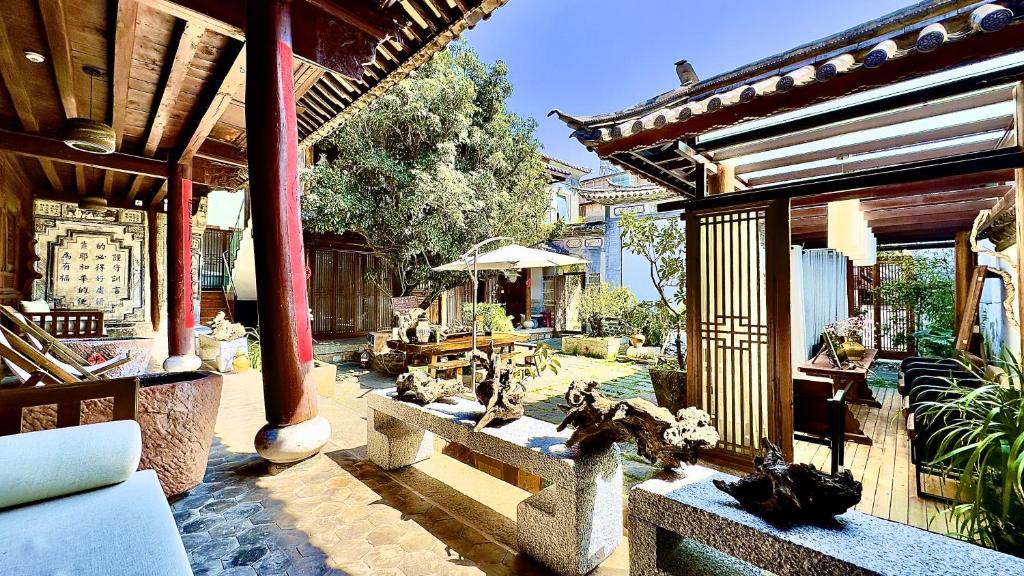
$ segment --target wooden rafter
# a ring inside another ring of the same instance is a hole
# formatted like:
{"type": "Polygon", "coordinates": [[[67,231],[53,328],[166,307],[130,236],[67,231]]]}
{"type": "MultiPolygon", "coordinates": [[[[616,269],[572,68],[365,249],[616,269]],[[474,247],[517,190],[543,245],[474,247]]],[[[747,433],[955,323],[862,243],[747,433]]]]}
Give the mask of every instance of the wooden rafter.
{"type": "MultiPolygon", "coordinates": [[[[110,79],[111,117],[111,125],[115,133],[115,149],[120,150],[123,141],[128,99],[129,79],[135,42],[137,24],[138,8],[137,0],[117,0],[117,14],[113,54],[113,69],[110,79]]],[[[103,196],[107,198],[111,197],[113,182],[113,172],[106,172],[103,184],[103,196]]]]}
{"type": "Polygon", "coordinates": [[[246,49],[243,43],[234,55],[230,57],[229,65],[217,82],[214,90],[210,91],[208,97],[202,99],[196,109],[203,111],[182,135],[181,144],[175,156],[184,162],[190,160],[200,147],[228,107],[245,78],[245,59],[246,49]]]}
{"type": "Polygon", "coordinates": [[[157,104],[152,115],[143,149],[144,155],[151,156],[155,153],[160,143],[172,110],[177,99],[191,63],[199,46],[199,41],[205,30],[201,23],[185,22],[177,38],[177,43],[164,80],[158,90],[157,104]]]}
{"type": "Polygon", "coordinates": [[[39,0],[39,9],[43,21],[49,47],[55,79],[66,119],[78,116],[78,110],[74,87],[73,65],[69,38],[63,0],[39,0]]]}

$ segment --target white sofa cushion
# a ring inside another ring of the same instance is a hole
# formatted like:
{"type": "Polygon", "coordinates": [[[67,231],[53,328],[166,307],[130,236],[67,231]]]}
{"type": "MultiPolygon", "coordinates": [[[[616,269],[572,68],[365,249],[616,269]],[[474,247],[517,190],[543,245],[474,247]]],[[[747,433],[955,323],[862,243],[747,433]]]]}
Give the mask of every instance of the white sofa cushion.
{"type": "Polygon", "coordinates": [[[31,313],[47,313],[52,312],[49,305],[45,300],[41,299],[40,300],[26,301],[21,301],[20,304],[22,312],[31,313]]]}
{"type": "Polygon", "coordinates": [[[81,493],[0,511],[0,565],[4,576],[45,576],[64,575],[89,576],[192,576],[189,561],[169,507],[154,471],[148,470],[132,474],[128,480],[118,484],[81,493]]]}
{"type": "Polygon", "coordinates": [[[103,423],[33,432],[0,437],[0,510],[12,506],[80,492],[125,481],[138,469],[142,446],[140,429],[136,421],[115,421],[103,423]]]}

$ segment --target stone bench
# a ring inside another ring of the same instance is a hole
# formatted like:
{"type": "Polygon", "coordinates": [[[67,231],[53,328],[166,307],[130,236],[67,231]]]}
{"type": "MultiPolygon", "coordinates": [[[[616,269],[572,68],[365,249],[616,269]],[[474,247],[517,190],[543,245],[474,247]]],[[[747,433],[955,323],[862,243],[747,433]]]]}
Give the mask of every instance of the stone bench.
{"type": "Polygon", "coordinates": [[[1024,574],[1024,560],[935,533],[854,511],[839,516],[833,525],[806,525],[781,529],[744,510],[729,496],[713,486],[710,479],[717,478],[733,481],[735,477],[698,466],[686,468],[686,478],[673,480],[651,479],[634,487],[630,493],[628,525],[632,576],[695,574],[761,574],[765,570],[780,575],[924,575],[933,576],[977,574],[1024,574]]]}
{"type": "Polygon", "coordinates": [[[478,403],[462,398],[453,398],[423,406],[396,400],[393,389],[373,391],[367,395],[368,456],[383,469],[393,470],[419,462],[432,456],[434,435],[462,445],[473,451],[540,476],[551,484],[519,504],[517,511],[517,542],[520,550],[559,574],[582,575],[595,568],[616,549],[622,538],[622,468],[618,447],[600,454],[577,457],[577,451],[565,447],[570,431],[557,432],[554,424],[527,417],[478,432],[472,430],[484,409],[478,403]]]}

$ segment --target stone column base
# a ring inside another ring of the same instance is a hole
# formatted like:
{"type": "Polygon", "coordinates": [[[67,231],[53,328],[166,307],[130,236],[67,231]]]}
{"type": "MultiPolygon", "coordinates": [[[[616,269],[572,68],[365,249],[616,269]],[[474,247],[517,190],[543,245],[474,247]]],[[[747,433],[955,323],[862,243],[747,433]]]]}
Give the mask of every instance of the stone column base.
{"type": "Polygon", "coordinates": [[[177,356],[173,355],[164,360],[163,365],[163,369],[167,372],[185,372],[198,370],[202,364],[202,360],[196,355],[190,354],[177,356]]]}
{"type": "Polygon", "coordinates": [[[257,433],[255,439],[255,447],[260,456],[274,464],[286,464],[298,462],[318,453],[331,436],[331,427],[329,422],[321,416],[317,416],[309,420],[288,426],[264,425],[257,433]]]}

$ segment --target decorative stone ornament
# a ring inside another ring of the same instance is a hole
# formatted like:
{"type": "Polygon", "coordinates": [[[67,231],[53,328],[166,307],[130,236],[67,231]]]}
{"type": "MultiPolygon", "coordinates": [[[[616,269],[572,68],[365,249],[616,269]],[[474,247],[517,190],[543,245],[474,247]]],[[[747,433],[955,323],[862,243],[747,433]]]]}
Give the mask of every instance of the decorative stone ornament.
{"type": "Polygon", "coordinates": [[[985,4],[974,10],[971,14],[970,21],[972,28],[976,31],[987,32],[987,33],[999,31],[1009,24],[1013,18],[1013,14],[1012,10],[998,4],[985,4]]]}
{"type": "Polygon", "coordinates": [[[893,57],[896,53],[898,48],[896,43],[891,40],[885,40],[876,45],[865,57],[863,63],[866,68],[875,68],[880,66],[893,57]]]}
{"type": "Polygon", "coordinates": [[[823,82],[833,79],[840,73],[849,70],[853,65],[855,61],[853,55],[846,53],[831,59],[817,69],[815,75],[816,81],[823,82]]]}
{"type": "Polygon", "coordinates": [[[784,75],[779,80],[776,86],[776,90],[780,92],[785,92],[795,87],[801,86],[810,82],[814,79],[815,69],[812,65],[807,65],[784,75]]]}
{"type": "Polygon", "coordinates": [[[948,36],[946,29],[941,23],[933,23],[922,29],[919,34],[915,46],[918,51],[924,53],[930,52],[935,50],[939,47],[947,40],[948,36]]]}

